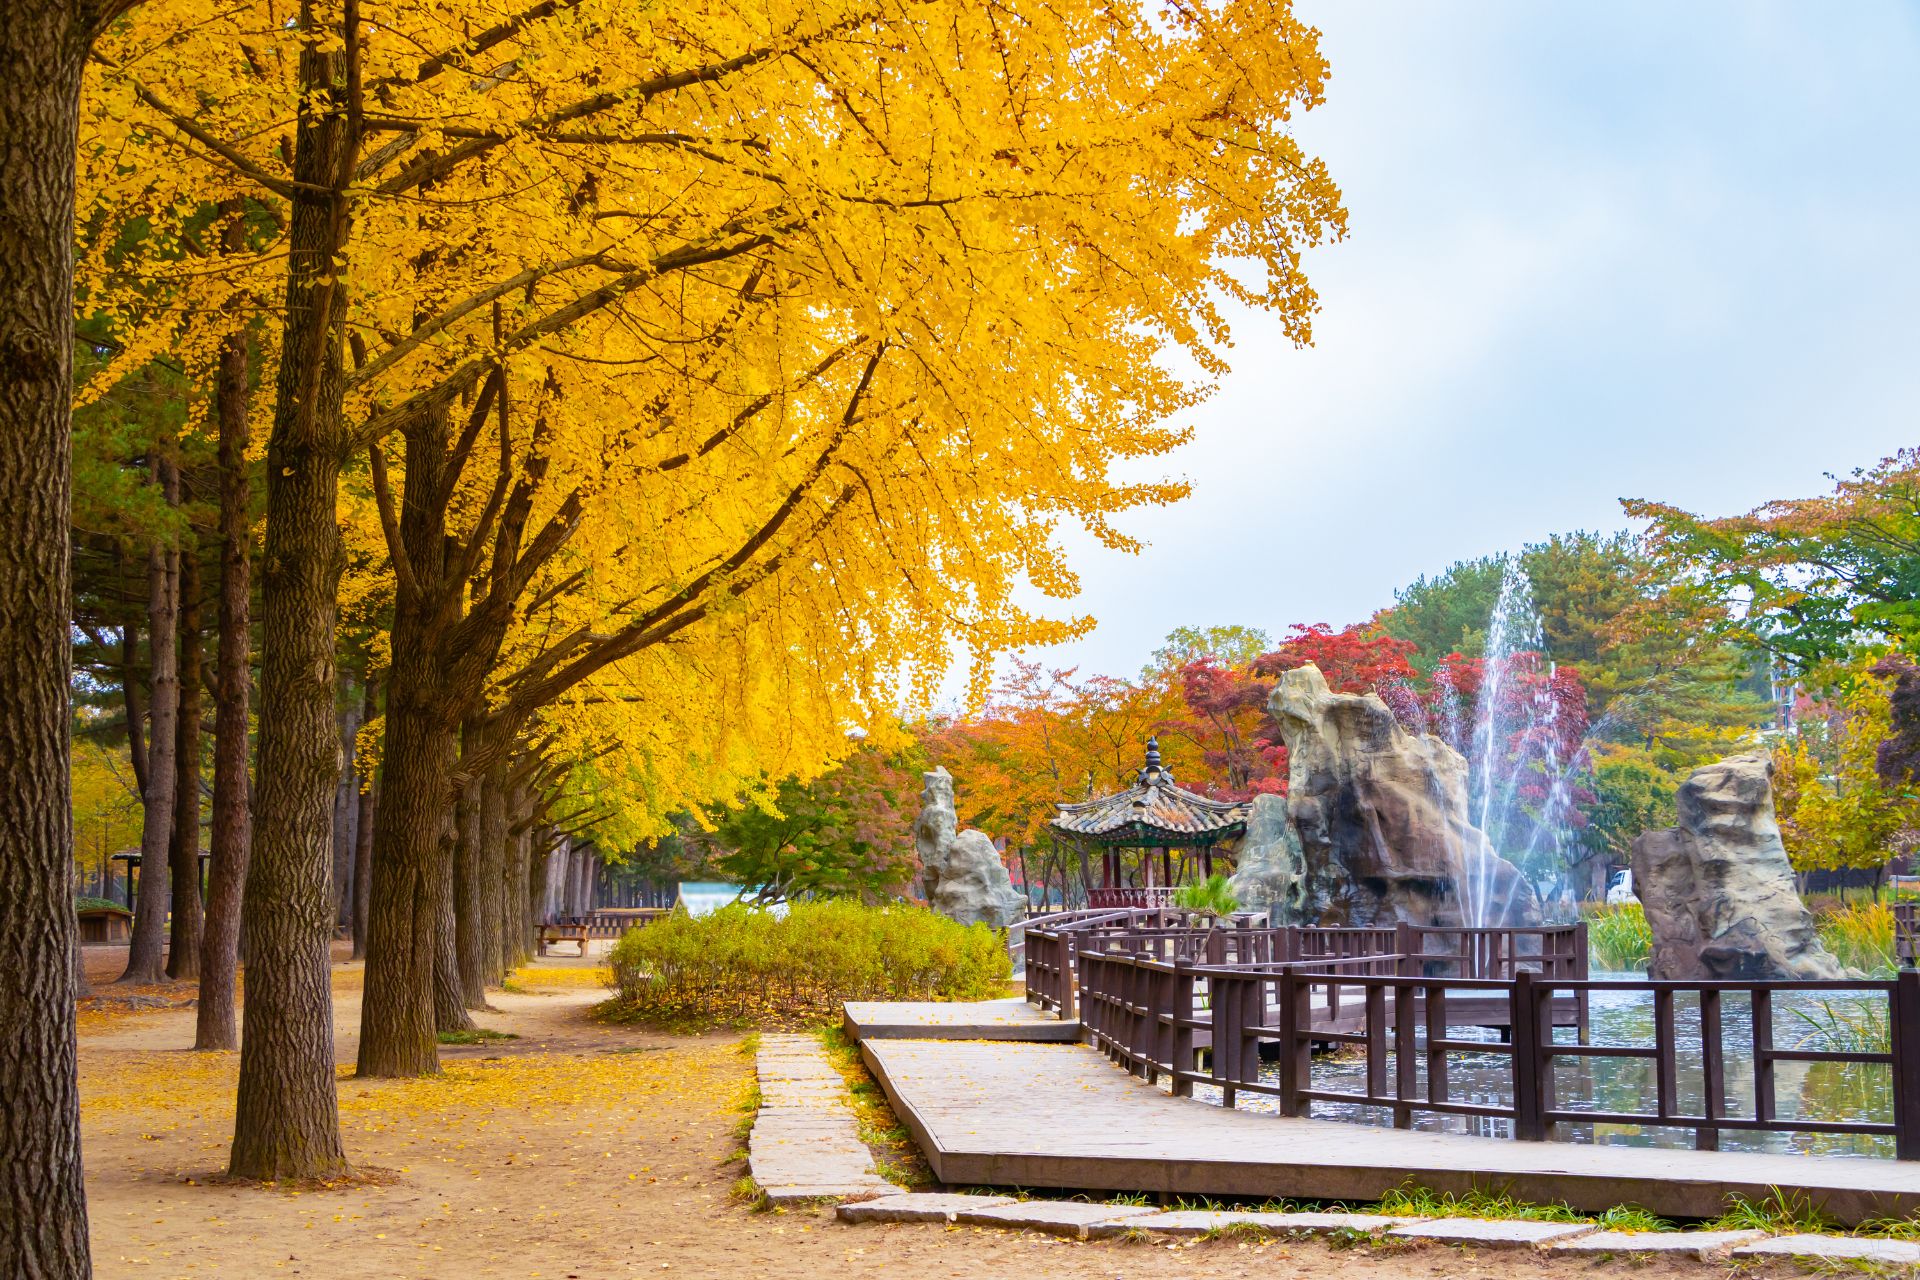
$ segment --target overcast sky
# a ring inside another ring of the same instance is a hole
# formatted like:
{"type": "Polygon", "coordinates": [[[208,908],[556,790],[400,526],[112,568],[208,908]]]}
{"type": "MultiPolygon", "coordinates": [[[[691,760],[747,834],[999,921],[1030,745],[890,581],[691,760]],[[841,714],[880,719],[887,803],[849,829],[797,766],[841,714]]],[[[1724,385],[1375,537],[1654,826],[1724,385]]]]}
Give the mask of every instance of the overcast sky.
{"type": "Polygon", "coordinates": [[[1846,472],[1920,439],[1920,7],[1910,2],[1822,4],[1298,0],[1302,13],[1321,28],[1333,71],[1327,104],[1302,123],[1301,139],[1329,163],[1352,215],[1348,240],[1312,253],[1307,267],[1324,301],[1313,348],[1295,349],[1260,315],[1237,320],[1232,373],[1193,418],[1197,441],[1151,469],[1193,482],[1187,503],[1130,517],[1125,526],[1152,544],[1136,558],[1071,543],[1097,630],[1081,643],[1038,652],[1048,664],[1132,675],[1171,626],[1238,622],[1282,632],[1289,623],[1360,621],[1418,575],[1572,528],[1624,528],[1618,499],[1644,496],[1719,515],[1826,488],[1825,472],[1846,472]]]}

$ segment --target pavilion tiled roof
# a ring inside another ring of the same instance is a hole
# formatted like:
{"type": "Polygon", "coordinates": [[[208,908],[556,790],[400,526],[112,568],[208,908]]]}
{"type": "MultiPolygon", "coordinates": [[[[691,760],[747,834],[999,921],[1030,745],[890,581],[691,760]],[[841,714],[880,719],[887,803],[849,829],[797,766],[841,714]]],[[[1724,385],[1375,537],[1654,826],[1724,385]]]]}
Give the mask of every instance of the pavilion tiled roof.
{"type": "Polygon", "coordinates": [[[1249,807],[1246,803],[1215,800],[1175,785],[1172,771],[1161,764],[1156,740],[1148,739],[1146,765],[1137,772],[1135,785],[1121,792],[1087,802],[1061,805],[1058,816],[1049,824],[1060,834],[1074,839],[1107,845],[1203,844],[1238,836],[1243,830],[1249,807]]]}

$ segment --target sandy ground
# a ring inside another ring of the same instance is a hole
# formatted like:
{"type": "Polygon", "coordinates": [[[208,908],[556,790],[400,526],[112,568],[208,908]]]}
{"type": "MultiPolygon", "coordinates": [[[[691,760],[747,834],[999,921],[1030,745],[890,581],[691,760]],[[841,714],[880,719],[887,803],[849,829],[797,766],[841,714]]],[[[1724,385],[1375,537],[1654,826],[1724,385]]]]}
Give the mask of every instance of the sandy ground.
{"type": "MultiPolygon", "coordinates": [[[[191,1007],[83,1010],[80,1049],[84,1142],[97,1277],[611,1277],[660,1273],[719,1277],[1131,1277],[1198,1276],[1487,1277],[1520,1275],[1565,1280],[1597,1269],[1592,1262],[1444,1248],[1333,1247],[1315,1242],[1256,1244],[1227,1240],[1180,1246],[1068,1242],[1033,1234],[932,1226],[841,1226],[828,1211],[753,1212],[729,1194],[740,1174],[737,1106],[751,1073],[736,1036],[678,1037],[593,1022],[587,1010],[605,994],[582,961],[540,961],[478,1021],[519,1040],[443,1050],[443,1076],[414,1082],[363,1082],[351,1079],[362,975],[359,964],[337,964],[334,984],[343,1135],[351,1160],[382,1180],[307,1190],[222,1183],[238,1055],[193,1053],[191,1007]]],[[[1724,1271],[1691,1263],[1661,1262],[1631,1268],[1650,1280],[1724,1271]]],[[[102,947],[88,962],[98,981],[111,980],[125,956],[102,947]]],[[[155,1000],[189,1000],[186,987],[138,992],[155,1000]]],[[[1600,1264],[1600,1271],[1625,1274],[1625,1264],[1600,1264]]]]}

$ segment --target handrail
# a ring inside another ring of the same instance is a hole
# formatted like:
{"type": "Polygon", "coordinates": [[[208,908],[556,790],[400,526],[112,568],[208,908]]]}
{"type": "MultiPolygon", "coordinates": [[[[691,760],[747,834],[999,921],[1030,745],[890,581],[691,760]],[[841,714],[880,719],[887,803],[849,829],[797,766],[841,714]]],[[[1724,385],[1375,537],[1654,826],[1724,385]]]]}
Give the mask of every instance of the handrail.
{"type": "Polygon", "coordinates": [[[1218,1086],[1225,1107],[1241,1092],[1275,1096],[1281,1115],[1310,1117],[1315,1101],[1383,1108],[1404,1129],[1419,1115],[1463,1115],[1505,1121],[1517,1140],[1545,1140],[1559,1123],[1604,1123],[1688,1129],[1700,1149],[1716,1149],[1724,1130],[1892,1136],[1899,1160],[1920,1159],[1920,971],[1906,968],[1895,980],[1599,980],[1559,978],[1523,965],[1504,978],[1351,971],[1423,959],[1419,953],[1224,965],[1113,950],[1087,950],[1077,955],[1076,1004],[1092,1042],[1125,1068],[1152,1081],[1167,1075],[1176,1094],[1190,1095],[1194,1084],[1218,1086]],[[1889,1044],[1885,1049],[1781,1047],[1775,1044],[1775,995],[1843,991],[1886,997],[1889,1044]],[[1775,1068],[1779,1062],[1858,1064],[1890,1068],[1892,1118],[1813,1118],[1778,1113],[1775,1068]],[[1557,1095],[1556,1062],[1628,1057],[1654,1063],[1651,1109],[1566,1105],[1557,1095]],[[1596,992],[1647,992],[1654,1000],[1654,1035],[1651,1044],[1601,1046],[1557,1040],[1552,1029],[1596,992]],[[1509,1094],[1505,1102],[1456,1098],[1449,1085],[1449,1054],[1470,1053],[1506,1059],[1509,1094]],[[1692,1112],[1679,1105],[1677,996],[1693,996],[1702,1056],[1703,1102],[1692,1112]],[[1315,1087],[1312,1050],[1320,1042],[1351,1045],[1364,1055],[1364,1080],[1359,1091],[1315,1087]],[[1743,993],[1753,1002],[1749,1054],[1729,1057],[1722,1015],[1726,993],[1743,993]],[[1451,1029],[1484,1015],[1463,1006],[1497,1006],[1511,1035],[1507,1043],[1457,1038],[1451,1029]],[[1728,1108],[1730,1067],[1753,1071],[1753,1113],[1734,1116],[1728,1108]],[[1361,995],[1359,1011],[1336,1026],[1322,1015],[1319,1000],[1331,990],[1340,1013],[1340,990],[1361,995]],[[1278,1078],[1262,1077],[1260,1046],[1278,1042],[1278,1078]]]}

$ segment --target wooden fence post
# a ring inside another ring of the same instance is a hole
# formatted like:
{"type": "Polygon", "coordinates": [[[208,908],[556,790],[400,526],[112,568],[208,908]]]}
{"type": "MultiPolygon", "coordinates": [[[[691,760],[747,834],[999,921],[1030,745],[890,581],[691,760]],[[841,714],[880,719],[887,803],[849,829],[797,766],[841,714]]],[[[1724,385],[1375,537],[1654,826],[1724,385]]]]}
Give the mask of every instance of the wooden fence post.
{"type": "MultiPolygon", "coordinates": [[[[1303,1019],[1301,994],[1311,995],[1310,981],[1298,979],[1291,968],[1281,970],[1276,980],[1279,1018],[1280,1111],[1283,1116],[1303,1115],[1303,1100],[1297,1095],[1306,1085],[1301,1079],[1300,1047],[1302,1031],[1310,1026],[1310,1013],[1303,1019]]],[[[1310,1073],[1310,1055],[1307,1066],[1310,1073]]]]}
{"type": "Polygon", "coordinates": [[[1196,982],[1192,961],[1183,959],[1176,962],[1171,982],[1173,997],[1172,1004],[1171,1049],[1167,1060],[1172,1072],[1171,1090],[1174,1096],[1191,1097],[1192,1081],[1185,1074],[1194,1070],[1194,1032],[1189,1023],[1193,1021],[1196,982]]]}
{"type": "Polygon", "coordinates": [[[1062,932],[1061,945],[1057,953],[1060,967],[1058,976],[1060,989],[1059,1016],[1062,1021],[1075,1021],[1079,1015],[1077,951],[1076,940],[1077,935],[1071,932],[1062,932]]]}
{"type": "Polygon", "coordinates": [[[1540,1038],[1537,1024],[1538,1012],[1532,973],[1526,969],[1515,972],[1510,998],[1511,1044],[1513,1071],[1516,1139],[1526,1141],[1543,1141],[1546,1135],[1541,1103],[1540,1077],[1541,1069],[1540,1038]]]}
{"type": "Polygon", "coordinates": [[[1898,973],[1891,999],[1891,1037],[1894,1060],[1893,1067],[1894,1117],[1897,1159],[1906,1160],[1920,1159],[1920,970],[1904,966],[1898,973]]]}

